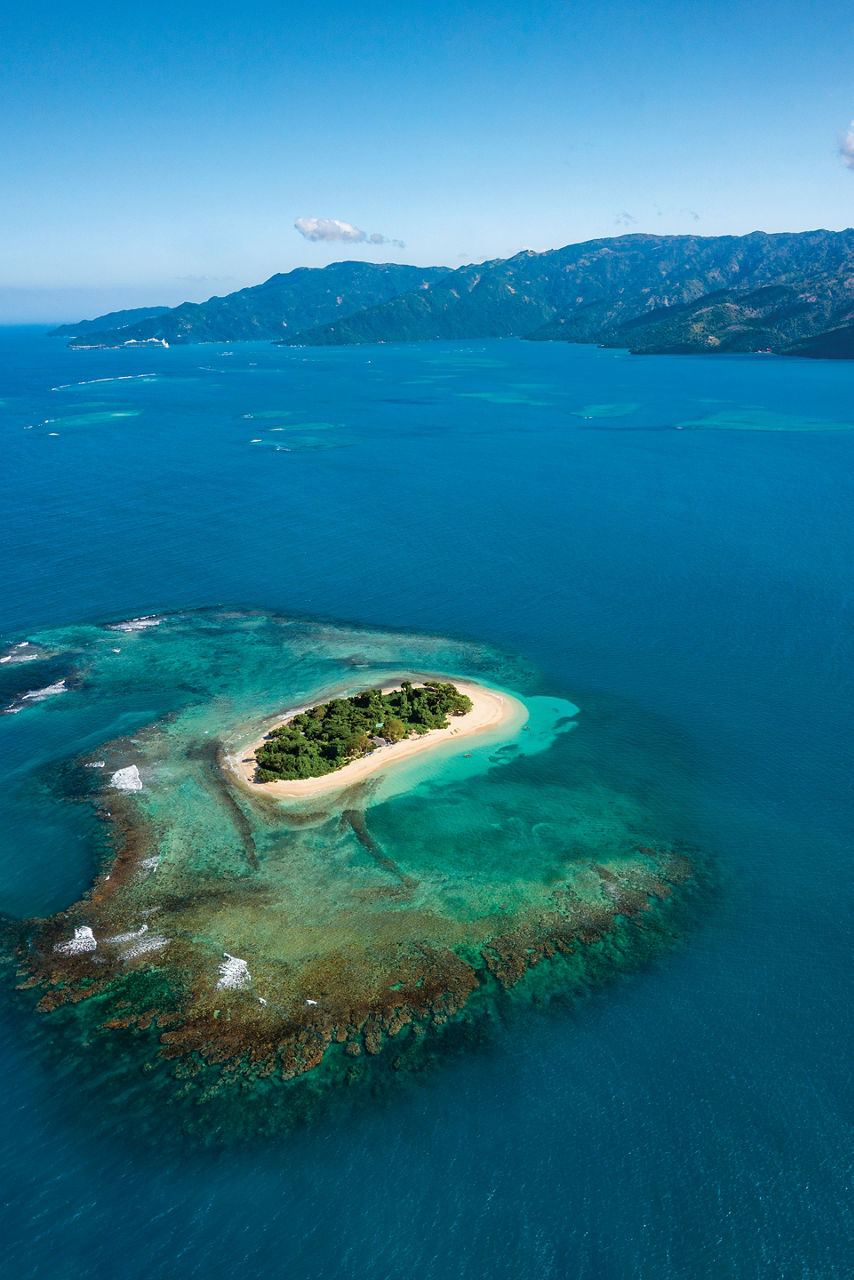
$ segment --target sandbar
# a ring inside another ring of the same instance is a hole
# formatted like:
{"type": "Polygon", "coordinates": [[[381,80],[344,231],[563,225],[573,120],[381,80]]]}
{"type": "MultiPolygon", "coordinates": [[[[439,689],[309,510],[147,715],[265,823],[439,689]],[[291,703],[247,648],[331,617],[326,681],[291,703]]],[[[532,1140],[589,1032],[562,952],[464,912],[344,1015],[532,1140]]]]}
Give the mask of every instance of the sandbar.
{"type": "MultiPolygon", "coordinates": [[[[509,695],[469,681],[453,679],[454,686],[472,700],[472,709],[464,715],[450,716],[448,728],[430,730],[424,734],[405,738],[398,742],[380,747],[332,772],[316,778],[284,780],[262,783],[254,781],[256,767],[255,754],[266,739],[264,735],[243,751],[226,757],[226,763],[243,783],[253,792],[281,798],[309,798],[348,787],[417,754],[431,750],[444,743],[466,739],[512,724],[520,730],[529,716],[527,710],[521,701],[509,695]]],[[[382,686],[386,692],[400,687],[400,681],[382,686]]],[[[271,728],[284,722],[280,715],[271,728]]],[[[285,720],[297,714],[295,709],[285,720]]]]}

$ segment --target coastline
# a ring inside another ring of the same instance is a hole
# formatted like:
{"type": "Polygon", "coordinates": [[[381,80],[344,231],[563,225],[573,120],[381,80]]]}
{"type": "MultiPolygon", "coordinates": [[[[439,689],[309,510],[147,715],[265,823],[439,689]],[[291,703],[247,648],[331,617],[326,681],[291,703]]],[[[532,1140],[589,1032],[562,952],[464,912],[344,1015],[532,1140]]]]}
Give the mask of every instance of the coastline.
{"type": "MultiPolygon", "coordinates": [[[[266,734],[257,739],[247,748],[226,757],[226,765],[240,783],[254,794],[261,794],[276,798],[308,798],[344,789],[417,754],[432,750],[444,743],[461,741],[498,728],[517,719],[520,728],[529,716],[523,702],[511,696],[466,680],[453,680],[454,685],[473,702],[472,710],[461,716],[451,716],[449,726],[378,748],[332,772],[319,777],[259,783],[254,781],[256,765],[255,754],[265,740],[266,734]]],[[[399,681],[382,687],[384,692],[399,687],[399,681]]],[[[277,717],[270,727],[283,723],[282,717],[277,717]]],[[[297,714],[299,709],[295,709],[287,718],[297,714]]]]}

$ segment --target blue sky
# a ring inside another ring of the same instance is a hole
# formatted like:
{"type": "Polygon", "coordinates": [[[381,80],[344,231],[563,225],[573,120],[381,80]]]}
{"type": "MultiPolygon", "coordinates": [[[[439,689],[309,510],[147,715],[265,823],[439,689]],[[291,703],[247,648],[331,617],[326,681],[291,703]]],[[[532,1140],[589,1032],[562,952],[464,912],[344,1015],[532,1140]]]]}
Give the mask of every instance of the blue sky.
{"type": "Polygon", "coordinates": [[[196,300],[260,281],[274,272],[351,257],[452,265],[629,231],[714,234],[844,227],[854,223],[854,171],[839,150],[854,115],[851,3],[686,3],[668,0],[586,6],[566,3],[452,3],[293,4],[149,3],[126,8],[93,2],[8,9],[0,24],[3,183],[0,198],[0,320],[75,319],[116,306],[196,300]],[[304,238],[293,225],[300,219],[336,220],[387,243],[304,238]]]}

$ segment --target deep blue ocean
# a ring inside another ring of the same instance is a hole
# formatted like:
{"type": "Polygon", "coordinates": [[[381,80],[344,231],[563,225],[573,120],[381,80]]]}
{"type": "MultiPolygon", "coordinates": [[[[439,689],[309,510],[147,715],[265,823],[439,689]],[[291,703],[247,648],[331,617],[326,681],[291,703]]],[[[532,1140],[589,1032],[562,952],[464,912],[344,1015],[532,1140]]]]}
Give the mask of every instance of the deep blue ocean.
{"type": "MultiPolygon", "coordinates": [[[[38,629],[221,604],[461,638],[508,652],[535,670],[542,686],[581,705],[605,704],[683,760],[682,837],[708,854],[715,887],[678,949],[578,1004],[523,1016],[504,1035],[385,1098],[260,1144],[207,1148],[89,1124],[77,1104],[82,1082],[44,1053],[10,981],[0,996],[3,1120],[0,1136],[0,1267],[10,1279],[291,1276],[306,1280],[692,1280],[839,1280],[854,1273],[851,1216],[852,628],[854,603],[854,364],[764,357],[644,358],[586,347],[513,341],[303,350],[256,344],[74,353],[35,329],[0,330],[2,469],[1,649],[38,629]]],[[[75,824],[39,823],[37,794],[30,813],[5,820],[0,855],[0,912],[50,914],[84,892],[95,856],[75,824]]],[[[0,762],[5,779],[27,764],[8,753],[0,762]]]]}

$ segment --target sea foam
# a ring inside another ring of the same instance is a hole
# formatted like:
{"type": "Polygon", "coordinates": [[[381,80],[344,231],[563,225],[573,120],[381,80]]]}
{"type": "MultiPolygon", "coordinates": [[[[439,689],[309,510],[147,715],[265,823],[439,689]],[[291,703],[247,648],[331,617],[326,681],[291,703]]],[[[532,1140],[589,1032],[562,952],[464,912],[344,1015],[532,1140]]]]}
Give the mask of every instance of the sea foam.
{"type": "Polygon", "coordinates": [[[67,942],[55,945],[54,950],[59,953],[70,955],[83,954],[96,950],[98,945],[90,926],[75,927],[74,938],[67,942]]]}
{"type": "Polygon", "coordinates": [[[246,961],[237,957],[232,956],[228,953],[224,953],[225,959],[220,963],[218,970],[220,977],[216,985],[216,990],[229,989],[243,989],[251,984],[251,975],[246,961]]]}
{"type": "Polygon", "coordinates": [[[41,702],[51,697],[69,691],[65,681],[62,679],[41,689],[31,690],[23,694],[19,698],[4,709],[4,714],[16,714],[27,706],[41,702]]]}
{"type": "Polygon", "coordinates": [[[21,652],[24,650],[29,650],[33,648],[28,641],[23,641],[15,645],[0,658],[0,664],[13,663],[19,663],[37,660],[43,656],[37,649],[30,652],[21,652]]]}
{"type": "Polygon", "coordinates": [[[148,925],[144,923],[138,930],[125,932],[102,940],[114,945],[124,945],[137,940],[148,932],[148,925]]]}
{"type": "Polygon", "coordinates": [[[143,785],[137,765],[130,765],[113,773],[109,784],[114,788],[122,791],[133,792],[142,790],[143,785]]]}
{"type": "Polygon", "coordinates": [[[106,377],[102,378],[85,380],[74,383],[64,384],[60,384],[51,388],[52,392],[76,387],[123,381],[136,380],[148,380],[155,379],[158,375],[151,373],[139,373],[141,374],[120,375],[113,377],[106,377]]]}
{"type": "Polygon", "coordinates": [[[152,934],[135,941],[123,952],[122,959],[127,961],[161,949],[168,944],[168,938],[161,934],[152,934]]]}
{"type": "Polygon", "coordinates": [[[163,619],[154,615],[149,615],[127,620],[119,623],[109,624],[108,629],[113,631],[126,632],[131,632],[140,631],[159,626],[162,623],[163,619]]]}

